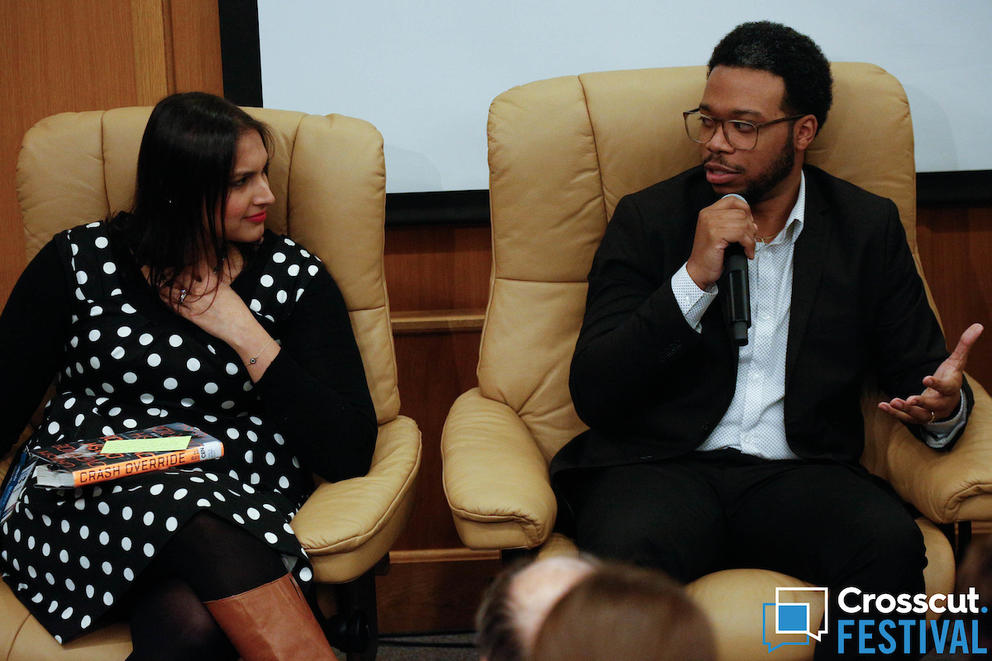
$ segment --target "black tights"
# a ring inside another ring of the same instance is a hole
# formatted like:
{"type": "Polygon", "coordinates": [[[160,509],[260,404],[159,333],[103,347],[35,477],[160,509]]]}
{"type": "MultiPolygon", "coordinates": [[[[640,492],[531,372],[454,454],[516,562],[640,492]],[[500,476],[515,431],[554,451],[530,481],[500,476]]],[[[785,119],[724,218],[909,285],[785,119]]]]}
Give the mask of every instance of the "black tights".
{"type": "Polygon", "coordinates": [[[207,512],[200,512],[176,533],[145,573],[133,592],[135,602],[130,615],[130,626],[134,650],[128,659],[134,661],[177,659],[237,659],[238,655],[203,603],[241,593],[277,579],[287,573],[278,553],[244,530],[207,512]]]}

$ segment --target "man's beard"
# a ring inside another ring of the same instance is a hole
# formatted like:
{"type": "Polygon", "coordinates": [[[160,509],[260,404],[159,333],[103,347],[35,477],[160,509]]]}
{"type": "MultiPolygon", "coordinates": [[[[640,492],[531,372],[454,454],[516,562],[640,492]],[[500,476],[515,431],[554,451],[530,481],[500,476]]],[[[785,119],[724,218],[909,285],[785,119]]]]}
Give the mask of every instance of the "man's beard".
{"type": "Polygon", "coordinates": [[[760,201],[780,183],[792,171],[795,161],[795,154],[793,146],[793,138],[790,130],[786,144],[774,162],[769,166],[768,170],[747,186],[740,194],[750,203],[760,201]]]}

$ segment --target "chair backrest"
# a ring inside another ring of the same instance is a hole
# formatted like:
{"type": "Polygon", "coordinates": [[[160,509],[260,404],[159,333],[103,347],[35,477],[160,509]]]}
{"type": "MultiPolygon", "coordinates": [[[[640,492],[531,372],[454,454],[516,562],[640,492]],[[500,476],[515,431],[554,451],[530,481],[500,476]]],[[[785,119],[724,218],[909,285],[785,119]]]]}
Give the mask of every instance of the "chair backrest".
{"type": "MultiPolygon", "coordinates": [[[[585,427],[575,414],[567,387],[569,364],[583,316],[587,271],[619,198],[699,164],[698,147],[686,138],[680,112],[698,106],[706,80],[705,66],[592,73],[541,81],[511,89],[496,98],[490,108],[488,132],[493,253],[493,275],[477,374],[483,396],[508,404],[521,415],[547,458],[585,427]]],[[[896,78],[874,65],[859,63],[834,63],[834,103],[824,127],[807,153],[807,162],[896,202],[917,263],[915,177],[912,124],[906,95],[896,78]]]]}
{"type": "MultiPolygon", "coordinates": [[[[319,116],[287,111],[247,108],[249,113],[271,126],[275,145],[269,176],[276,202],[269,208],[267,227],[299,241],[322,259],[342,291],[360,349],[380,425],[397,417],[400,405],[383,263],[384,245],[385,176],[382,136],[370,123],[340,115],[319,116]]],[[[17,166],[17,191],[24,222],[28,260],[58,231],[132,208],[138,149],[151,107],[133,107],[101,111],[59,114],[41,120],[25,134],[17,166]]]]}

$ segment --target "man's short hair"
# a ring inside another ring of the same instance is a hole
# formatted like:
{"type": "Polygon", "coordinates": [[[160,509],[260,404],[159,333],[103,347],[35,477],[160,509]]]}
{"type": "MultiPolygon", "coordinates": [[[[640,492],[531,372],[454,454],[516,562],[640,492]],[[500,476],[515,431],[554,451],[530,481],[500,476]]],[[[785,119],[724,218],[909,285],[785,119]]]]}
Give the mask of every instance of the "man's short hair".
{"type": "Polygon", "coordinates": [[[725,36],[715,47],[708,64],[708,73],[718,66],[739,67],[769,72],[782,78],[785,84],[785,92],[782,109],[789,114],[813,114],[821,127],[825,124],[832,101],[832,79],[829,63],[820,49],[809,37],[781,24],[766,21],[742,23],[725,36]]]}
{"type": "Polygon", "coordinates": [[[522,661],[529,658],[534,638],[547,613],[564,593],[593,570],[597,563],[592,557],[561,555],[516,563],[499,575],[486,592],[476,616],[476,645],[481,658],[491,661],[522,661]]]}
{"type": "Polygon", "coordinates": [[[486,590],[476,615],[476,646],[481,658],[491,660],[511,660],[524,658],[524,650],[517,629],[510,597],[510,591],[513,580],[528,564],[524,562],[518,562],[499,574],[486,590]]]}

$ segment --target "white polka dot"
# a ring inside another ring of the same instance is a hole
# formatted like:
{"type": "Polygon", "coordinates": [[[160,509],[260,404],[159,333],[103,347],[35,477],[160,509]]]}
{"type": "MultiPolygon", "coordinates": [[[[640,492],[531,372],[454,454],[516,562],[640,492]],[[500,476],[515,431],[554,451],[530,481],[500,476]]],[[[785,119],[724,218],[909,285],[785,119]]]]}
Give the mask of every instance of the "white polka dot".
{"type": "Polygon", "coordinates": [[[261,482],[260,474],[256,473],[252,473],[249,478],[249,480],[253,485],[258,484],[261,482]]]}
{"type": "Polygon", "coordinates": [[[99,534],[99,540],[100,544],[105,545],[109,544],[110,538],[109,534],[105,530],[99,534]]]}
{"type": "Polygon", "coordinates": [[[121,539],[121,546],[124,551],[130,551],[132,544],[131,539],[126,536],[121,539]]]}
{"type": "Polygon", "coordinates": [[[29,575],[32,579],[36,579],[37,577],[37,570],[32,566],[28,566],[27,570],[29,575]]]}
{"type": "Polygon", "coordinates": [[[240,435],[237,429],[233,428],[229,428],[225,431],[228,437],[233,440],[239,438],[240,435]]]}
{"type": "Polygon", "coordinates": [[[88,569],[90,566],[90,562],[87,556],[80,556],[79,561],[80,566],[84,569],[88,569]]]}
{"type": "Polygon", "coordinates": [[[189,398],[183,398],[180,403],[184,407],[188,407],[186,408],[192,407],[195,403],[193,399],[189,398]]]}
{"type": "Polygon", "coordinates": [[[148,404],[154,401],[154,397],[150,394],[149,393],[145,393],[141,395],[140,399],[142,403],[147,404],[148,404]]]}
{"type": "Polygon", "coordinates": [[[102,236],[95,239],[94,243],[96,247],[102,249],[106,247],[109,243],[107,238],[102,236]]]}
{"type": "Polygon", "coordinates": [[[95,356],[90,358],[90,365],[95,369],[99,369],[100,367],[100,363],[99,359],[95,356]]]}
{"type": "MultiPolygon", "coordinates": [[[[128,384],[132,384],[136,383],[137,379],[137,375],[133,372],[126,372],[122,377],[124,382],[128,384]]],[[[141,396],[144,397],[144,395],[141,396]]]]}
{"type": "Polygon", "coordinates": [[[174,334],[169,337],[169,344],[173,347],[179,347],[183,341],[182,337],[177,334],[174,334]]]}
{"type": "Polygon", "coordinates": [[[246,393],[247,392],[251,391],[253,389],[253,385],[251,381],[249,380],[250,381],[245,381],[243,385],[243,389],[246,393]]]}
{"type": "Polygon", "coordinates": [[[200,367],[200,361],[194,357],[188,360],[186,364],[188,370],[192,372],[196,372],[200,367]]]}
{"type": "Polygon", "coordinates": [[[86,273],[82,271],[81,271],[77,273],[77,277],[76,277],[78,284],[82,285],[86,283],[88,278],[86,273]]]}
{"type": "Polygon", "coordinates": [[[143,552],[146,557],[152,557],[155,552],[154,546],[150,543],[146,543],[143,547],[143,552]]]}
{"type": "Polygon", "coordinates": [[[95,590],[93,586],[91,585],[87,585],[85,589],[85,592],[88,598],[92,598],[95,594],[95,590]]]}
{"type": "Polygon", "coordinates": [[[104,573],[109,576],[113,572],[113,568],[110,562],[106,561],[102,563],[101,568],[104,573]]]}
{"type": "Polygon", "coordinates": [[[142,519],[144,524],[147,526],[149,526],[153,523],[155,516],[153,512],[149,511],[150,512],[146,512],[142,519]]]}
{"type": "Polygon", "coordinates": [[[264,274],[259,281],[262,286],[267,288],[272,286],[274,280],[272,276],[268,274],[264,274]]]}
{"type": "Polygon", "coordinates": [[[107,275],[113,274],[116,270],[116,265],[112,262],[106,262],[103,266],[103,270],[107,275]]]}
{"type": "Polygon", "coordinates": [[[106,393],[111,394],[114,392],[114,388],[108,383],[103,383],[101,387],[106,393]]]}
{"type": "Polygon", "coordinates": [[[93,305],[90,310],[90,317],[94,317],[102,315],[103,309],[100,305],[93,305]]]}
{"type": "Polygon", "coordinates": [[[61,550],[59,554],[59,559],[63,564],[67,563],[69,559],[69,555],[67,551],[68,550],[61,550]]]}
{"type": "Polygon", "coordinates": [[[122,312],[126,314],[133,314],[137,311],[134,307],[127,303],[124,303],[121,308],[122,312]]]}
{"type": "Polygon", "coordinates": [[[318,273],[319,269],[316,265],[310,265],[307,270],[308,270],[309,275],[314,276],[318,273]]]}
{"type": "Polygon", "coordinates": [[[200,498],[196,503],[197,506],[202,507],[210,507],[211,505],[210,500],[200,498]]]}
{"type": "Polygon", "coordinates": [[[79,340],[78,336],[74,336],[70,338],[70,346],[74,348],[78,347],[79,340]]]}
{"type": "MultiPolygon", "coordinates": [[[[66,520],[62,520],[60,526],[63,533],[68,533],[70,529],[70,523],[66,520]]],[[[80,510],[85,507],[85,503],[81,500],[77,500],[74,504],[76,509],[80,510]]]]}
{"type": "Polygon", "coordinates": [[[278,536],[271,532],[266,532],[264,536],[266,540],[271,544],[274,544],[278,542],[278,536]]]}
{"type": "Polygon", "coordinates": [[[173,498],[177,501],[183,499],[187,495],[188,491],[184,488],[180,488],[173,494],[173,498]]]}
{"type": "Polygon", "coordinates": [[[124,577],[128,582],[133,581],[135,576],[133,570],[130,568],[125,568],[123,572],[124,577]]]}
{"type": "Polygon", "coordinates": [[[267,452],[265,456],[265,462],[270,466],[274,466],[276,459],[274,454],[270,452],[267,452]]]}
{"type": "Polygon", "coordinates": [[[204,414],[204,419],[208,422],[215,423],[219,419],[215,416],[208,414],[204,414]]]}
{"type": "Polygon", "coordinates": [[[126,337],[130,336],[132,331],[130,327],[126,326],[120,326],[117,331],[117,335],[122,338],[126,338],[126,337]]]}
{"type": "Polygon", "coordinates": [[[146,346],[152,343],[153,339],[152,335],[148,333],[143,333],[139,338],[139,342],[142,346],[146,346]]]}
{"type": "Polygon", "coordinates": [[[101,432],[102,430],[103,435],[113,435],[114,431],[112,427],[106,425],[102,428],[101,432]]]}
{"type": "Polygon", "coordinates": [[[81,413],[76,416],[74,420],[74,424],[76,427],[80,427],[84,421],[85,420],[85,416],[81,413]]]}
{"type": "Polygon", "coordinates": [[[109,505],[105,502],[102,501],[98,503],[98,510],[101,514],[105,515],[109,514],[110,510],[109,505]]]}
{"type": "Polygon", "coordinates": [[[228,362],[225,366],[225,370],[227,374],[232,375],[237,374],[238,370],[237,366],[232,362],[228,362]]]}
{"type": "Polygon", "coordinates": [[[285,303],[288,297],[287,293],[283,290],[279,290],[276,295],[276,298],[279,303],[285,303]]]}
{"type": "Polygon", "coordinates": [[[178,527],[178,520],[174,517],[169,517],[166,521],[165,526],[167,530],[171,532],[175,531],[178,527]]]}
{"type": "Polygon", "coordinates": [[[121,346],[117,346],[111,351],[111,355],[114,359],[119,360],[123,358],[126,354],[126,351],[121,346]]]}
{"type": "Polygon", "coordinates": [[[256,508],[252,507],[247,510],[246,513],[251,520],[258,520],[261,516],[260,512],[256,508]]]}
{"type": "Polygon", "coordinates": [[[272,260],[277,263],[281,263],[285,262],[286,258],[285,254],[281,252],[275,252],[272,256],[272,260]]]}
{"type": "Polygon", "coordinates": [[[225,499],[224,495],[219,492],[215,491],[213,494],[215,498],[216,499],[222,502],[226,502],[226,497],[225,499]]]}
{"type": "Polygon", "coordinates": [[[54,613],[58,608],[58,602],[53,600],[50,604],[49,608],[48,609],[48,613],[54,613]]]}
{"type": "Polygon", "coordinates": [[[243,483],[242,488],[246,493],[251,494],[255,493],[255,489],[249,485],[243,483]]]}
{"type": "Polygon", "coordinates": [[[161,356],[156,353],[152,353],[148,355],[147,360],[148,365],[152,367],[156,367],[161,364],[161,356]]]}
{"type": "Polygon", "coordinates": [[[288,267],[287,272],[291,277],[295,277],[299,274],[300,270],[300,266],[297,264],[293,264],[288,267]]]}
{"type": "Polygon", "coordinates": [[[238,514],[236,513],[232,515],[232,517],[236,522],[242,525],[246,523],[244,519],[238,514]]]}
{"type": "Polygon", "coordinates": [[[218,388],[217,383],[209,382],[204,385],[204,391],[209,394],[214,394],[218,392],[218,388]]]}
{"type": "Polygon", "coordinates": [[[134,419],[128,418],[123,421],[123,425],[128,428],[132,429],[137,427],[137,423],[134,419]]]}
{"type": "Polygon", "coordinates": [[[260,312],[262,307],[260,302],[256,299],[252,299],[249,304],[250,309],[255,312],[260,312]]]}
{"type": "Polygon", "coordinates": [[[48,433],[53,435],[59,432],[60,426],[57,421],[52,421],[48,426],[48,433]]]}
{"type": "Polygon", "coordinates": [[[85,629],[89,627],[91,623],[91,619],[89,615],[86,615],[81,619],[80,624],[81,629],[85,629]]]}
{"type": "Polygon", "coordinates": [[[250,416],[249,419],[252,423],[258,426],[262,426],[262,420],[256,416],[250,416]]]}
{"type": "Polygon", "coordinates": [[[310,253],[305,249],[301,248],[300,250],[300,254],[305,258],[309,258],[310,257],[310,253]]]}
{"type": "Polygon", "coordinates": [[[229,401],[226,401],[222,402],[221,407],[222,409],[227,410],[231,409],[235,405],[233,401],[227,400],[229,401]]]}
{"type": "Polygon", "coordinates": [[[65,584],[66,588],[70,591],[74,591],[75,589],[75,585],[73,581],[69,578],[65,579],[65,584]]]}
{"type": "Polygon", "coordinates": [[[113,595],[109,592],[105,592],[103,596],[103,601],[106,606],[110,606],[114,603],[114,599],[113,595]]]}
{"type": "Polygon", "coordinates": [[[43,601],[43,596],[41,593],[37,593],[31,600],[32,602],[37,604],[43,601]]]}
{"type": "Polygon", "coordinates": [[[119,407],[114,406],[107,413],[110,417],[115,417],[121,413],[122,409],[119,407]]]}
{"type": "Polygon", "coordinates": [[[168,377],[163,382],[163,387],[169,390],[175,390],[178,386],[178,381],[172,377],[168,377]]]}
{"type": "Polygon", "coordinates": [[[273,513],[277,511],[275,507],[269,503],[263,503],[263,508],[273,513]]]}
{"type": "Polygon", "coordinates": [[[281,476],[278,481],[279,486],[284,489],[285,489],[289,488],[290,484],[289,480],[285,476],[281,476]]]}
{"type": "Polygon", "coordinates": [[[246,433],[247,438],[253,442],[257,441],[258,438],[256,433],[252,430],[248,430],[246,433]]]}
{"type": "Polygon", "coordinates": [[[312,570],[308,567],[303,567],[300,571],[299,576],[302,581],[307,582],[311,581],[312,577],[312,570]]]}
{"type": "Polygon", "coordinates": [[[121,513],[122,518],[126,521],[131,519],[133,512],[132,508],[129,506],[123,506],[121,513]]]}
{"type": "Polygon", "coordinates": [[[61,616],[63,620],[66,620],[70,618],[73,612],[73,611],[72,607],[68,607],[62,612],[61,616]]]}
{"type": "Polygon", "coordinates": [[[69,397],[68,399],[63,402],[63,407],[67,410],[72,408],[76,401],[75,397],[69,397]]]}
{"type": "Polygon", "coordinates": [[[278,433],[273,433],[273,438],[276,443],[281,446],[285,444],[285,441],[283,437],[278,433]]]}

